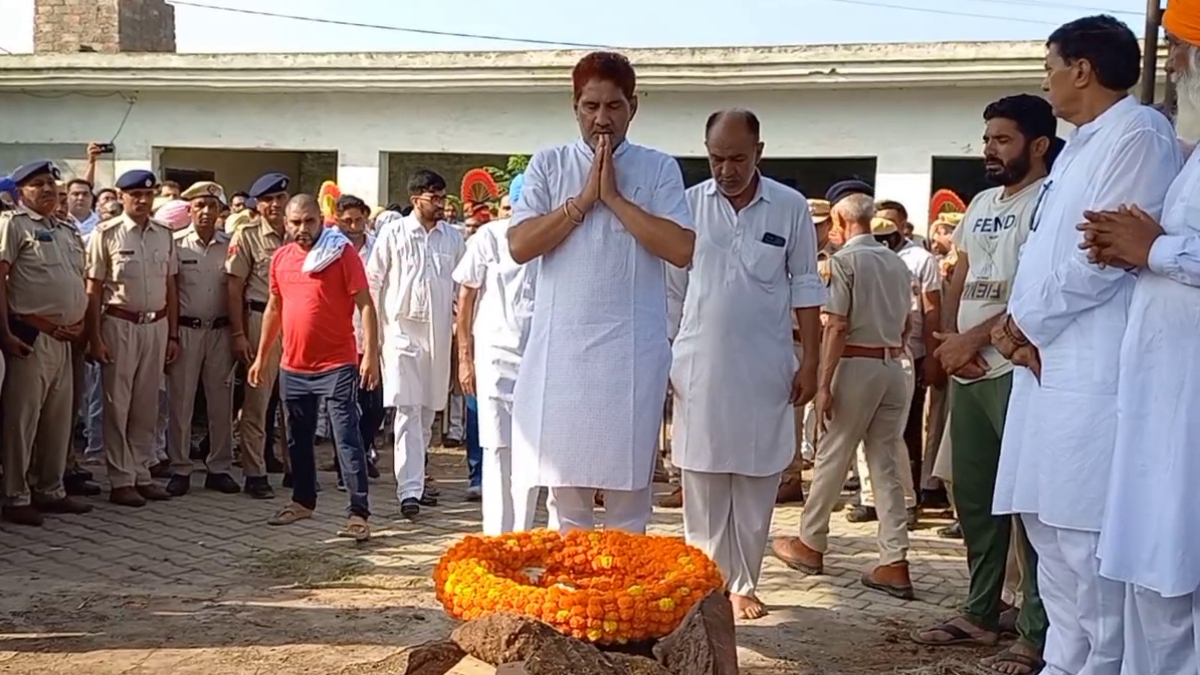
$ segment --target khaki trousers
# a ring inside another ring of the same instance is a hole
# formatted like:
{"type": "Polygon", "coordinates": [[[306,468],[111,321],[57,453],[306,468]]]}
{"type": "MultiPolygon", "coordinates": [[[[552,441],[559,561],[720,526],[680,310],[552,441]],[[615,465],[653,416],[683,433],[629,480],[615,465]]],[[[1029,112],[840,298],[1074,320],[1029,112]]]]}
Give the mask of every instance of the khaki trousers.
{"type": "Polygon", "coordinates": [[[27,506],[33,498],[39,501],[55,501],[66,496],[62,481],[67,462],[73,427],[72,413],[73,375],[70,344],[40,333],[34,344],[32,353],[25,357],[9,359],[3,385],[2,399],[4,424],[2,461],[4,470],[3,491],[5,505],[27,506]]]}
{"type": "Polygon", "coordinates": [[[206,464],[210,474],[229,474],[232,469],[232,388],[234,361],[229,341],[229,329],[224,329],[180,327],[180,357],[168,367],[168,397],[170,409],[167,438],[167,450],[173,475],[189,476],[194,468],[190,457],[192,424],[197,388],[202,385],[206,404],[210,449],[206,464]]]}
{"type": "MultiPolygon", "coordinates": [[[[273,386],[278,376],[282,349],[281,338],[276,340],[269,353],[261,372],[263,386],[258,388],[246,385],[240,422],[241,456],[243,475],[248,478],[267,476],[265,460],[266,419],[273,386]]],[[[257,350],[261,334],[264,313],[251,311],[247,319],[248,337],[252,349],[257,350]]],[[[282,448],[278,455],[286,459],[288,452],[282,448]]]]}
{"type": "Polygon", "coordinates": [[[910,470],[906,462],[899,467],[895,447],[902,437],[911,396],[912,364],[907,360],[858,358],[843,358],[837,367],[832,386],[832,419],[828,420],[826,434],[819,439],[813,482],[803,511],[800,536],[803,544],[820,553],[827,551],[830,515],[839,499],[847,473],[854,460],[856,449],[861,442],[873,477],[879,522],[879,542],[882,565],[905,561],[909,544],[906,523],[904,495],[900,472],[910,470]]]}
{"type": "Polygon", "coordinates": [[[101,333],[112,362],[102,365],[102,380],[105,399],[104,410],[104,443],[110,481],[113,489],[153,484],[149,467],[156,463],[156,430],[158,419],[159,391],[162,382],[168,337],[168,322],[164,319],[150,324],[138,324],[111,316],[102,316],[101,333]]]}

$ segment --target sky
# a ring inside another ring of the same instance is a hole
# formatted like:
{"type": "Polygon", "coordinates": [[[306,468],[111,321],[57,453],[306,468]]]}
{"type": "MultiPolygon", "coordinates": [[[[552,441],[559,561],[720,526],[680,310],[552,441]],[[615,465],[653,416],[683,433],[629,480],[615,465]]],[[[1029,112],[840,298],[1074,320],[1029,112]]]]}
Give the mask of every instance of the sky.
{"type": "MultiPolygon", "coordinates": [[[[410,51],[487,51],[588,47],[681,47],[949,41],[1042,40],[1058,25],[1087,14],[1110,13],[1127,22],[1140,37],[1144,30],[1145,0],[723,0],[604,0],[579,3],[562,0],[457,0],[431,3],[408,0],[188,0],[175,3],[179,53],[410,51]],[[316,19],[311,21],[229,12],[220,7],[316,19]],[[402,31],[395,28],[456,33],[470,36],[435,35],[402,31]],[[388,29],[322,23],[332,21],[392,27],[388,29]]],[[[32,52],[33,0],[0,0],[5,31],[0,32],[0,49],[13,53],[32,52]]]]}

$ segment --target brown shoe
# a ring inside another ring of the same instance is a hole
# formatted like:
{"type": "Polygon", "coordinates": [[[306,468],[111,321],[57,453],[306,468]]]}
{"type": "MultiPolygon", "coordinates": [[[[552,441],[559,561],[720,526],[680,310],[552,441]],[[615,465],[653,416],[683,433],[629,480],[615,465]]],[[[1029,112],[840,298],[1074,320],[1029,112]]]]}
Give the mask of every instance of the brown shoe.
{"type": "Polygon", "coordinates": [[[805,499],[801,479],[798,477],[794,478],[785,479],[779,486],[777,494],[776,504],[803,503],[805,499]]]}
{"type": "Polygon", "coordinates": [[[163,460],[150,467],[151,476],[157,478],[163,478],[171,475],[171,466],[169,460],[163,460]]]}
{"type": "Polygon", "coordinates": [[[24,505],[20,506],[4,506],[0,511],[0,516],[6,521],[15,524],[36,527],[41,527],[44,523],[44,519],[37,509],[31,505],[24,505]]]}
{"type": "Polygon", "coordinates": [[[136,490],[145,499],[151,501],[166,501],[171,499],[171,494],[163,487],[154,482],[149,484],[137,486],[136,490]]]}
{"type": "Polygon", "coordinates": [[[683,502],[682,487],[676,487],[673,491],[658,500],[657,505],[662,508],[670,508],[675,509],[682,508],[683,502]]]}
{"type": "Polygon", "coordinates": [[[880,591],[897,598],[907,600],[914,599],[913,587],[910,579],[908,562],[904,561],[886,565],[880,565],[867,572],[863,573],[861,580],[863,585],[869,588],[880,591]]]}
{"type": "Polygon", "coordinates": [[[80,515],[90,513],[93,509],[92,505],[69,496],[67,496],[61,499],[36,503],[35,508],[39,511],[45,513],[80,515]]]}
{"type": "Polygon", "coordinates": [[[111,488],[109,501],[113,504],[130,507],[140,507],[145,506],[146,501],[135,487],[129,487],[111,488]]]}
{"type": "Polygon", "coordinates": [[[823,575],[823,554],[812,549],[802,542],[800,537],[776,538],[772,544],[772,549],[776,557],[782,561],[790,568],[809,575],[823,575]]]}

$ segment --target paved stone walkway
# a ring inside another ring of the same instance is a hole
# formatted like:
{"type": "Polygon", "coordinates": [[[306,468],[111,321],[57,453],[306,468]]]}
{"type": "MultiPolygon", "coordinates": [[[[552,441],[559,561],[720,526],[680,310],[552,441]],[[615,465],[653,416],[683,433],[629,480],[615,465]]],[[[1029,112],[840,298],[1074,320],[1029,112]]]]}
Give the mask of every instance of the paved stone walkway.
{"type": "MultiPolygon", "coordinates": [[[[28,652],[55,653],[53,640],[37,651],[17,647],[23,638],[55,631],[33,612],[22,612],[21,601],[44,608],[54,604],[55,594],[71,594],[81,610],[117,596],[156,598],[193,596],[212,599],[251,593],[261,602],[286,601],[295,589],[353,588],[355,602],[362,599],[366,587],[389,596],[391,609],[398,603],[422,609],[427,619],[439,621],[429,576],[440,554],[463,534],[479,530],[479,505],[465,501],[465,468],[461,452],[440,451],[434,461],[442,490],[441,507],[427,509],[416,523],[400,520],[390,475],[372,485],[374,538],[364,546],[334,537],[343,522],[344,495],[334,490],[334,474],[323,472],[319,511],[314,519],[279,528],[266,526],[266,519],[286,503],[286,490],[270,502],[203,491],[203,473],[194,475],[191,495],[138,509],[113,506],[102,498],[91,499],[96,511],[86,516],[51,516],[42,529],[0,524],[0,589],[8,599],[0,610],[0,672],[28,672],[6,669],[6,665],[34,668],[28,652]]],[[[768,556],[762,578],[762,595],[774,613],[755,627],[783,629],[801,614],[818,610],[832,611],[843,621],[891,626],[904,633],[918,623],[950,614],[966,593],[967,577],[962,546],[936,538],[934,531],[946,522],[930,522],[913,535],[912,569],[918,600],[907,603],[864,588],[858,581],[861,571],[876,559],[875,526],[846,523],[843,513],[835,513],[825,576],[805,577],[768,556]]],[[[772,530],[779,535],[796,532],[802,508],[788,505],[776,510],[772,530]]],[[[682,535],[680,511],[658,509],[651,527],[655,533],[682,535]]],[[[118,632],[113,625],[88,627],[58,611],[60,627],[118,632]]],[[[108,670],[92,663],[88,673],[143,672],[127,668],[108,670]]],[[[303,672],[299,670],[225,670],[210,666],[209,672],[303,672]]],[[[118,612],[103,615],[106,622],[123,621],[118,612]]],[[[52,665],[36,663],[41,672],[60,672],[52,665]]],[[[758,642],[778,641],[768,630],[758,642]]]]}

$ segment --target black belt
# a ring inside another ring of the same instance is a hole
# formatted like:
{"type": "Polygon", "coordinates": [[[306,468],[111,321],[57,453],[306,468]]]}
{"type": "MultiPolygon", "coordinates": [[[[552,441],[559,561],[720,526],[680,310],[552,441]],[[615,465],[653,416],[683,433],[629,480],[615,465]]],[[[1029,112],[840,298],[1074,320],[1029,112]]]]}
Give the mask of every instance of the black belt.
{"type": "Polygon", "coordinates": [[[267,307],[267,303],[265,302],[251,300],[247,300],[246,303],[251,311],[260,313],[264,313],[267,307]]]}
{"type": "Polygon", "coordinates": [[[180,316],[178,320],[178,326],[194,329],[222,329],[228,327],[230,324],[228,317],[220,317],[210,320],[204,320],[193,317],[180,316]]]}

